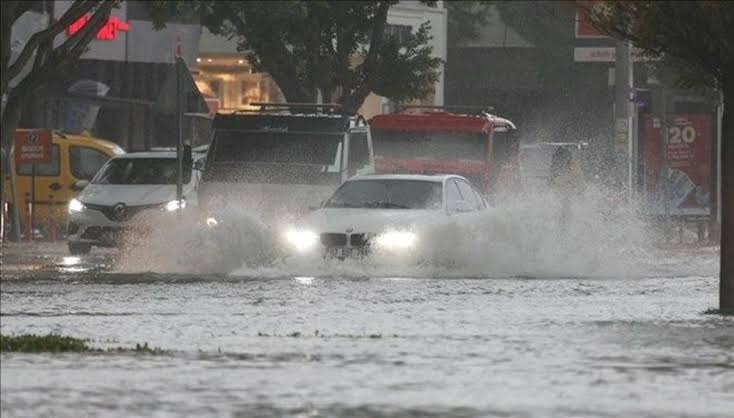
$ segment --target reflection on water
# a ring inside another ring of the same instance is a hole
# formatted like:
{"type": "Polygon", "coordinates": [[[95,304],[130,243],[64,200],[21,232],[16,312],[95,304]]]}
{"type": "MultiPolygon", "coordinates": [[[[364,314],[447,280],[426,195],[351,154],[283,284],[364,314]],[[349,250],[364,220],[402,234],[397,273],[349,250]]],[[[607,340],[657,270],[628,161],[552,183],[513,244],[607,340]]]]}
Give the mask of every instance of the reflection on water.
{"type": "Polygon", "coordinates": [[[716,302],[717,278],[711,277],[584,279],[378,279],[299,276],[263,279],[252,277],[143,274],[85,273],[83,281],[15,280],[0,282],[2,333],[55,332],[91,339],[95,347],[108,348],[145,342],[170,351],[159,356],[126,354],[2,355],[2,417],[23,416],[235,415],[248,416],[589,416],[728,417],[734,406],[734,320],[700,314],[716,302]]]}

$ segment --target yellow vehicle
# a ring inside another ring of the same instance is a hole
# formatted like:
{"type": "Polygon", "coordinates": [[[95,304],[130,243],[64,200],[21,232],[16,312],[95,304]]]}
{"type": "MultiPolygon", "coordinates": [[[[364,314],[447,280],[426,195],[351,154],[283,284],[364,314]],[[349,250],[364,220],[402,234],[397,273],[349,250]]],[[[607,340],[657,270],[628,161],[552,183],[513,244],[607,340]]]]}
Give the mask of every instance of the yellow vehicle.
{"type": "MultiPolygon", "coordinates": [[[[66,209],[69,201],[80,192],[74,188],[75,183],[80,180],[90,180],[104,163],[114,155],[123,154],[124,150],[115,143],[85,135],[77,135],[54,131],[52,138],[52,159],[48,164],[36,164],[34,219],[34,228],[46,229],[50,226],[57,230],[65,224],[67,215],[66,209]]],[[[25,224],[29,216],[29,203],[31,199],[32,167],[29,163],[16,166],[16,195],[21,203],[19,212],[21,223],[25,224]]],[[[5,193],[10,204],[14,204],[10,186],[10,173],[3,169],[5,193]]]]}

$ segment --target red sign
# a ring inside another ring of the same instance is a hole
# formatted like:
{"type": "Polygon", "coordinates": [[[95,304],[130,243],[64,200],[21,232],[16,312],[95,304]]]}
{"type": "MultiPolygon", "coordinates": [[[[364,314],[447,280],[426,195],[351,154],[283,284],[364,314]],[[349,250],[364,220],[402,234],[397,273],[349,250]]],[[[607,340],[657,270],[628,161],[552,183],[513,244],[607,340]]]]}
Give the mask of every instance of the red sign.
{"type": "Polygon", "coordinates": [[[648,197],[650,211],[659,214],[666,213],[665,190],[668,190],[667,206],[671,214],[686,215],[710,215],[713,186],[712,138],[711,117],[707,114],[679,114],[672,117],[668,129],[667,157],[668,161],[668,181],[666,185],[663,169],[664,159],[660,120],[647,114],[644,123],[642,172],[644,187],[648,197]]]}
{"type": "Polygon", "coordinates": [[[602,38],[607,37],[597,29],[592,23],[590,16],[593,10],[598,7],[603,7],[603,2],[599,0],[582,0],[577,4],[575,33],[577,38],[602,38]]]}
{"type": "MultiPolygon", "coordinates": [[[[131,29],[129,23],[125,22],[114,16],[110,16],[104,25],[99,30],[96,35],[96,40],[104,40],[108,41],[117,39],[118,31],[127,32],[131,29]]],[[[70,25],[67,29],[68,36],[72,36],[84,27],[88,23],[91,18],[88,14],[80,18],[75,22],[70,25]]]]}
{"type": "Polygon", "coordinates": [[[23,164],[41,164],[51,162],[52,138],[52,134],[50,130],[17,130],[14,135],[14,152],[16,165],[23,164]]]}

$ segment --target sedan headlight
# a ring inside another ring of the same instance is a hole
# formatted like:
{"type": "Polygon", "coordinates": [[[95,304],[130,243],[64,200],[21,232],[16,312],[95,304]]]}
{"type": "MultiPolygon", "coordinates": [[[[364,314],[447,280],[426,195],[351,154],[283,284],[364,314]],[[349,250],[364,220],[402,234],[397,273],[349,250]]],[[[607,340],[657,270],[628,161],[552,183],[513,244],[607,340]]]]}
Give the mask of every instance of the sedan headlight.
{"type": "Polygon", "coordinates": [[[309,230],[292,229],[287,231],[285,235],[285,238],[288,244],[300,252],[306,252],[315,247],[319,240],[319,235],[309,230]]]}
{"type": "Polygon", "coordinates": [[[184,209],[186,206],[186,202],[185,198],[180,200],[173,200],[166,203],[165,207],[166,211],[171,212],[181,209],[184,209]]]}
{"type": "Polygon", "coordinates": [[[68,205],[68,211],[70,214],[75,213],[81,212],[85,210],[86,210],[86,206],[81,202],[75,198],[72,198],[68,205]]]}
{"type": "Polygon", "coordinates": [[[375,237],[375,244],[378,248],[386,250],[402,250],[414,248],[417,242],[417,237],[415,233],[408,231],[388,231],[375,237]]]}

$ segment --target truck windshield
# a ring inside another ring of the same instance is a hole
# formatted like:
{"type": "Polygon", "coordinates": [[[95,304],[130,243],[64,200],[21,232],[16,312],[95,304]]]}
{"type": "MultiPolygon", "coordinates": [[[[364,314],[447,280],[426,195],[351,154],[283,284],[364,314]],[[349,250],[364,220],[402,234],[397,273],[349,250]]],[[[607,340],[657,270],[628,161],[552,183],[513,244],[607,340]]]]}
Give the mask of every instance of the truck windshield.
{"type": "Polygon", "coordinates": [[[442,183],[436,182],[413,180],[379,180],[355,180],[344,183],[326,203],[324,207],[339,208],[372,208],[395,209],[440,209],[442,205],[442,183]]]}
{"type": "MultiPolygon", "coordinates": [[[[99,170],[91,182],[94,184],[123,185],[149,185],[176,184],[177,180],[177,160],[173,158],[117,158],[111,160],[99,170]]],[[[184,172],[183,184],[188,184],[191,178],[191,170],[184,172]]]]}
{"type": "Polygon", "coordinates": [[[317,184],[338,182],[340,178],[344,134],[322,133],[256,132],[225,130],[216,132],[213,148],[208,156],[206,175],[210,180],[228,182],[317,184]]]}
{"type": "Polygon", "coordinates": [[[372,134],[376,156],[386,158],[413,159],[462,160],[484,161],[487,156],[488,141],[486,134],[474,133],[427,132],[401,132],[373,130],[372,134]]]}

